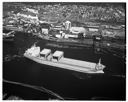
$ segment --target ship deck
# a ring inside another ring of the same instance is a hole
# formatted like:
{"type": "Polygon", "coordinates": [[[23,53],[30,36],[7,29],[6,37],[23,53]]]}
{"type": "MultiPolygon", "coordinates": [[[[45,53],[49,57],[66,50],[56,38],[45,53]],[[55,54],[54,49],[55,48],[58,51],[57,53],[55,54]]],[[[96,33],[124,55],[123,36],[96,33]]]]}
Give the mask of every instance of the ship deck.
{"type": "Polygon", "coordinates": [[[90,62],[77,60],[69,58],[63,58],[65,57],[61,58],[59,62],[62,63],[70,65],[75,66],[81,67],[89,69],[94,69],[96,65],[96,63],[92,63],[90,62]]]}

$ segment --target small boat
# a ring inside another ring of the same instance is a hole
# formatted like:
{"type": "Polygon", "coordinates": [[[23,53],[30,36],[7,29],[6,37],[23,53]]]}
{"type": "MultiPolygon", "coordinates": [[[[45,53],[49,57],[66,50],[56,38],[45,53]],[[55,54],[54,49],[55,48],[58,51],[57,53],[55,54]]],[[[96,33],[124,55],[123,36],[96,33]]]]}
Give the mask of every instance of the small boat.
{"type": "Polygon", "coordinates": [[[25,51],[24,55],[25,57],[38,63],[50,66],[66,69],[75,71],[85,73],[104,73],[103,70],[105,67],[105,66],[101,64],[101,60],[100,58],[98,63],[95,63],[84,61],[68,58],[65,58],[64,56],[64,52],[62,51],[55,51],[52,55],[51,50],[52,49],[48,49],[44,48],[41,52],[40,49],[40,47],[36,47],[35,45],[25,51]]]}

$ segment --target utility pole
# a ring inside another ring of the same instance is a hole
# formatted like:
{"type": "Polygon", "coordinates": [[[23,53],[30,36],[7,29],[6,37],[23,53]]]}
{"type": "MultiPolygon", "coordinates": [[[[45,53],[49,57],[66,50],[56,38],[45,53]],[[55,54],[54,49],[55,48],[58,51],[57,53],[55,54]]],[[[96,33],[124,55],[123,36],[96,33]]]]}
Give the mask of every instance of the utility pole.
{"type": "Polygon", "coordinates": [[[96,53],[101,51],[102,38],[102,27],[100,25],[99,29],[98,34],[93,36],[93,46],[94,50],[96,53]]]}

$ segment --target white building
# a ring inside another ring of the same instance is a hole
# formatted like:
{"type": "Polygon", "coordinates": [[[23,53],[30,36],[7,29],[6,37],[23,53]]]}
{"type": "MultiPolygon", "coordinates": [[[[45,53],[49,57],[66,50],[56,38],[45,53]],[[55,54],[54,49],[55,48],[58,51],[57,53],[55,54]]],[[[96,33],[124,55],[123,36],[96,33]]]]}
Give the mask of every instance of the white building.
{"type": "Polygon", "coordinates": [[[19,17],[23,17],[31,20],[39,21],[38,16],[35,14],[28,12],[25,12],[21,13],[17,13],[18,18],[19,17]]]}
{"type": "Polygon", "coordinates": [[[42,28],[42,33],[44,34],[48,34],[48,29],[46,28],[42,28]]]}
{"type": "Polygon", "coordinates": [[[25,8],[21,10],[31,12],[37,14],[38,14],[38,10],[37,10],[30,8],[26,8],[25,6],[25,8]]]}
{"type": "Polygon", "coordinates": [[[81,33],[86,34],[86,29],[82,27],[71,27],[70,29],[70,33],[71,32],[75,34],[77,34],[81,33]]]}
{"type": "Polygon", "coordinates": [[[69,30],[71,27],[71,22],[70,21],[66,21],[64,24],[66,30],[69,30]]]}
{"type": "Polygon", "coordinates": [[[38,14],[38,10],[27,8],[26,9],[27,11],[38,14]]]}
{"type": "Polygon", "coordinates": [[[79,34],[81,34],[79,33],[83,34],[84,38],[86,36],[87,30],[85,28],[81,27],[73,27],[71,26],[71,22],[69,21],[67,21],[63,24],[65,24],[65,29],[70,31],[73,35],[68,35],[66,36],[76,37],[77,39],[78,35],[79,34]]]}

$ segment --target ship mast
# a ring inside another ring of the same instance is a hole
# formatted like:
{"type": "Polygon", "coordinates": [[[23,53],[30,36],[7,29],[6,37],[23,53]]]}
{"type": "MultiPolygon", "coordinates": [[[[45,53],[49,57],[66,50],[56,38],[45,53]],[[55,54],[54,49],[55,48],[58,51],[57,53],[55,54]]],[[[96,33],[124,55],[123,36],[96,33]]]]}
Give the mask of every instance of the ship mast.
{"type": "Polygon", "coordinates": [[[101,58],[100,58],[98,63],[97,63],[95,68],[96,70],[100,70],[103,69],[102,66],[101,62],[101,58]]]}
{"type": "Polygon", "coordinates": [[[101,59],[100,57],[98,65],[101,66],[101,59]]]}

